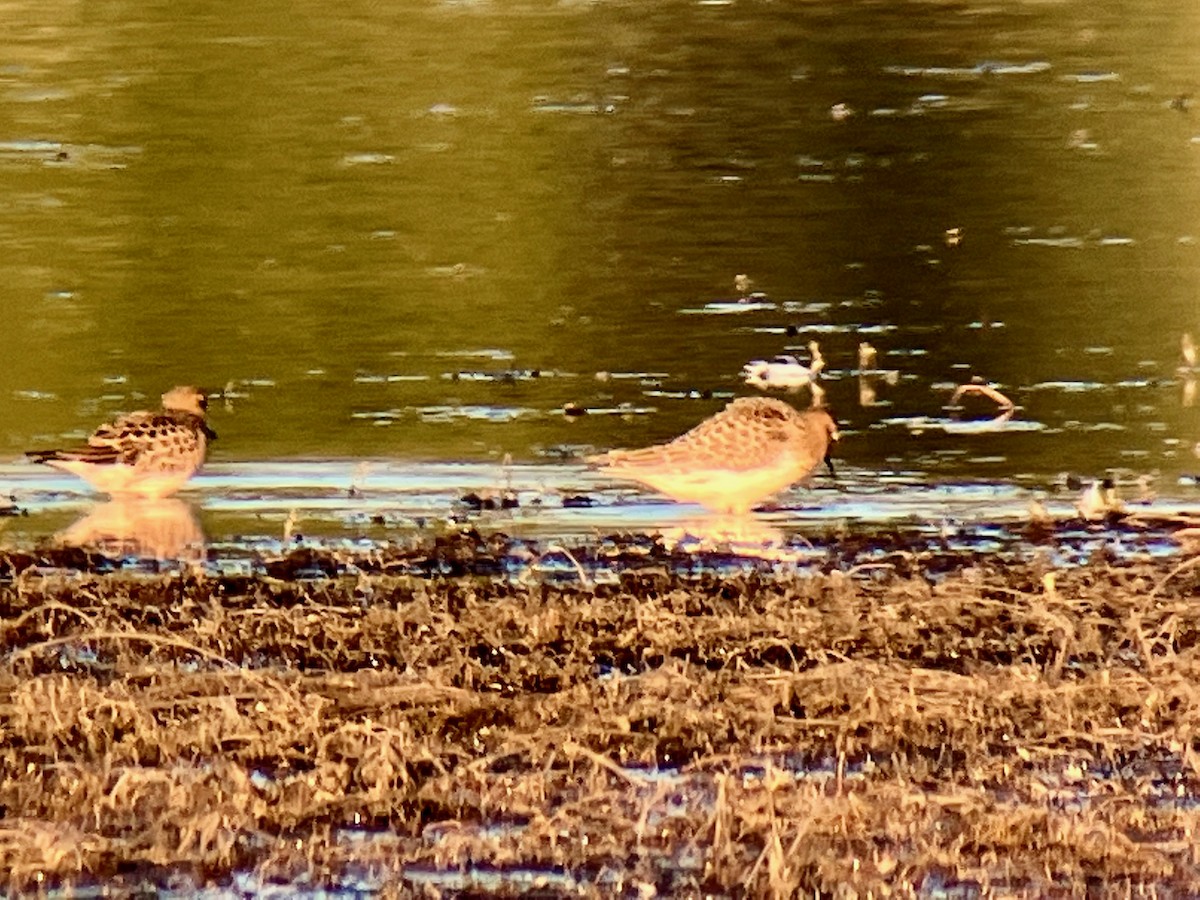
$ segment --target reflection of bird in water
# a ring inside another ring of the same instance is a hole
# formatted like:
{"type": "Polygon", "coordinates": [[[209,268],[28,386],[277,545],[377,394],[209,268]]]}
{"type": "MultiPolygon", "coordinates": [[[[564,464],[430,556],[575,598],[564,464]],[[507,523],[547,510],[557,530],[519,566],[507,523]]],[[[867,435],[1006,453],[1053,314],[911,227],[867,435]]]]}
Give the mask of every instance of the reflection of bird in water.
{"type": "Polygon", "coordinates": [[[858,346],[858,393],[860,406],[865,407],[875,406],[878,402],[877,397],[877,388],[879,383],[885,383],[890,386],[895,386],[899,380],[899,370],[882,370],[877,368],[877,351],[870,343],[863,341],[858,346]]]}
{"type": "Polygon", "coordinates": [[[678,551],[697,554],[712,553],[726,553],[742,557],[786,561],[801,554],[789,550],[785,533],[755,517],[711,514],[700,518],[687,520],[678,526],[663,529],[660,534],[664,546],[671,552],[678,551]]]}
{"type": "Polygon", "coordinates": [[[668,443],[635,450],[617,450],[589,458],[588,462],[604,469],[608,474],[641,482],[680,502],[696,502],[716,511],[744,515],[756,503],[805,477],[823,460],[833,475],[830,446],[839,437],[835,421],[825,409],[810,409],[802,412],[775,398],[739,398],[686,433],[668,443]]]}
{"type": "Polygon", "coordinates": [[[876,386],[872,377],[860,375],[858,379],[858,391],[859,405],[864,408],[874,406],[878,403],[876,386]]]}
{"type": "Polygon", "coordinates": [[[1195,404],[1197,396],[1197,382],[1195,377],[1199,372],[1197,347],[1190,333],[1184,333],[1181,338],[1181,352],[1183,364],[1179,366],[1177,371],[1183,376],[1183,384],[1182,405],[1189,408],[1195,404]]]}
{"type": "Polygon", "coordinates": [[[824,367],[825,362],[816,341],[810,341],[808,347],[813,359],[807,367],[794,356],[788,355],[777,356],[770,360],[754,360],[742,367],[746,383],[762,389],[775,388],[783,388],[792,391],[814,383],[824,367]]]}
{"type": "Polygon", "coordinates": [[[90,549],[110,557],[166,560],[171,559],[199,562],[205,557],[205,536],[190,505],[178,498],[158,499],[123,498],[97,504],[92,511],[56,536],[63,545],[90,549]]]}
{"type": "Polygon", "coordinates": [[[114,496],[165,497],[180,489],[204,461],[208,440],[217,437],[206,423],[207,400],[202,392],[192,387],[176,387],[162,396],[163,409],[156,411],[131,412],[97,428],[84,447],[26,452],[31,459],[77,475],[99,490],[114,496]]]}

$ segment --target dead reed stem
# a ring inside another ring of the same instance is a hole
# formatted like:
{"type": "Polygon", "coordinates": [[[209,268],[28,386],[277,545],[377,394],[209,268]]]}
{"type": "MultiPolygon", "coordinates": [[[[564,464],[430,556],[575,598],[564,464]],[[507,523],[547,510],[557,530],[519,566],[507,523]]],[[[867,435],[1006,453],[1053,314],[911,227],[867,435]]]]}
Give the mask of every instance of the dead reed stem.
{"type": "Polygon", "coordinates": [[[0,586],[0,870],[10,891],[66,884],[227,883],[233,874],[334,888],[360,882],[415,888],[418,870],[446,890],[492,873],[524,873],[567,891],[598,897],[620,883],[634,893],[793,896],[799,893],[920,894],[964,885],[1026,897],[1124,885],[1140,893],[1200,891],[1200,611],[1197,567],[1167,562],[1058,569],[1048,592],[1042,566],[972,564],[957,571],[925,574],[919,562],[845,572],[682,576],[652,560],[610,584],[522,584],[495,577],[417,578],[383,574],[301,583],[283,579],[26,577],[0,586]]]}

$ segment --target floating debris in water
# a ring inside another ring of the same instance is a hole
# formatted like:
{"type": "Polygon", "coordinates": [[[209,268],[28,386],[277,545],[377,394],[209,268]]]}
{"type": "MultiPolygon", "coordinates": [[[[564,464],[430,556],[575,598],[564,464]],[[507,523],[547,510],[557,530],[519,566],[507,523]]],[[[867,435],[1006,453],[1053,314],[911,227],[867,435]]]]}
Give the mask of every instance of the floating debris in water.
{"type": "Polygon", "coordinates": [[[1117,423],[1109,422],[1096,422],[1086,423],[1074,420],[1070,420],[1063,423],[1062,427],[1067,430],[1086,432],[1121,432],[1126,430],[1126,427],[1117,423]]]}
{"type": "Polygon", "coordinates": [[[477,277],[486,274],[487,270],[483,267],[460,262],[451,265],[433,266],[425,268],[426,274],[434,277],[451,278],[461,280],[477,277]]]}
{"type": "Polygon", "coordinates": [[[985,61],[969,67],[937,66],[913,66],[891,65],[882,68],[885,73],[908,77],[951,78],[965,79],[988,75],[999,76],[1037,74],[1049,71],[1052,67],[1050,62],[1041,60],[1021,63],[985,61]]]}
{"type": "Polygon", "coordinates": [[[761,389],[780,388],[793,391],[813,383],[819,376],[826,363],[820,351],[819,344],[815,341],[810,341],[808,347],[812,361],[806,366],[793,355],[778,355],[769,360],[753,360],[744,366],[742,372],[745,382],[761,389]]]}
{"type": "Polygon", "coordinates": [[[1016,246],[1039,246],[1043,247],[1076,249],[1084,247],[1084,241],[1077,237],[1063,237],[1059,238],[1016,238],[1011,242],[1016,246]]]}
{"type": "Polygon", "coordinates": [[[670,377],[670,373],[666,372],[598,372],[596,375],[597,380],[603,381],[614,380],[629,380],[652,381],[657,382],[670,377]]]}
{"type": "Polygon", "coordinates": [[[395,157],[391,154],[363,152],[365,153],[358,153],[348,154],[342,158],[342,165],[348,167],[368,165],[386,165],[395,161],[395,157]]]}
{"type": "Polygon", "coordinates": [[[443,351],[437,351],[433,356],[440,357],[482,358],[498,362],[512,361],[515,357],[514,353],[509,350],[494,348],[482,348],[478,349],[467,349],[443,351]]]}
{"type": "Polygon", "coordinates": [[[1119,81],[1121,78],[1120,74],[1114,71],[1108,71],[1106,72],[1086,72],[1070,74],[1065,74],[1059,77],[1063,80],[1084,84],[1094,83],[1111,82],[1119,81]]]}
{"type": "Polygon", "coordinates": [[[1082,381],[1045,381],[1026,386],[1023,390],[1032,391],[1062,391],[1068,393],[1080,393],[1106,389],[1110,386],[1102,382],[1082,381]]]}
{"type": "Polygon", "coordinates": [[[368,384],[410,382],[418,382],[431,380],[431,376],[422,374],[375,374],[359,373],[353,379],[355,383],[368,384]]]}
{"type": "Polygon", "coordinates": [[[560,374],[553,371],[545,371],[537,369],[528,369],[524,370],[507,370],[491,372],[485,371],[462,371],[443,373],[441,377],[446,380],[461,381],[511,383],[519,381],[528,381],[548,377],[555,377],[560,374]]]}
{"type": "Polygon", "coordinates": [[[921,416],[891,418],[881,420],[884,425],[902,425],[915,434],[919,434],[929,431],[940,431],[950,434],[981,434],[1005,432],[1030,432],[1046,430],[1046,426],[1040,422],[1024,420],[998,420],[994,419],[976,420],[966,420],[921,416]]]}
{"type": "Polygon", "coordinates": [[[717,399],[730,399],[735,396],[734,392],[706,389],[665,390],[659,389],[651,389],[643,392],[644,396],[658,398],[678,400],[700,400],[705,401],[717,399]]]}
{"type": "Polygon", "coordinates": [[[537,410],[525,407],[505,407],[486,405],[434,405],[411,408],[422,421],[430,423],[464,420],[494,422],[510,422],[523,417],[535,416],[539,414],[537,410]]]}
{"type": "Polygon", "coordinates": [[[520,504],[517,494],[509,489],[501,492],[471,492],[458,499],[460,503],[475,511],[502,510],[509,510],[519,508],[520,504]]]}
{"type": "Polygon", "coordinates": [[[586,415],[591,416],[604,416],[608,415],[623,416],[646,415],[656,413],[658,408],[652,407],[641,407],[628,403],[623,403],[616,407],[585,407],[570,401],[561,408],[562,414],[570,418],[586,415]]]}
{"type": "Polygon", "coordinates": [[[560,461],[579,459],[595,451],[591,445],[583,444],[558,444],[553,446],[543,447],[534,446],[533,451],[536,456],[543,458],[560,461]]]}
{"type": "Polygon", "coordinates": [[[915,434],[931,431],[940,431],[950,434],[978,434],[1000,432],[1044,430],[1045,426],[1037,422],[1011,420],[1016,408],[1010,399],[994,387],[980,382],[972,382],[957,386],[947,405],[947,409],[960,409],[959,402],[967,394],[979,394],[997,403],[999,409],[995,418],[980,420],[967,420],[922,416],[900,417],[882,420],[885,425],[901,424],[915,434]]]}
{"type": "MultiPolygon", "coordinates": [[[[612,102],[601,102],[590,99],[580,99],[568,101],[562,101],[544,97],[535,97],[531,104],[531,108],[534,112],[545,113],[554,113],[580,115],[595,115],[602,112],[607,113],[616,112],[617,108],[616,104],[612,102]]],[[[610,101],[616,98],[605,98],[610,101]]]]}
{"type": "Polygon", "coordinates": [[[775,310],[777,305],[770,301],[748,299],[744,301],[715,301],[707,303],[701,308],[685,308],[678,311],[684,315],[718,315],[741,314],[751,312],[775,310]]]}

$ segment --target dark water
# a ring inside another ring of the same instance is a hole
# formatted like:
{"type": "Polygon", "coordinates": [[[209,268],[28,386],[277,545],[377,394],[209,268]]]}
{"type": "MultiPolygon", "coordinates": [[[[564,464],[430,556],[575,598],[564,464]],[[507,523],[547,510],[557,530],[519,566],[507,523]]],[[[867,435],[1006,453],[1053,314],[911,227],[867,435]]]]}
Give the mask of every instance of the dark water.
{"type": "Polygon", "coordinates": [[[1061,472],[1151,479],[1159,493],[1188,493],[1200,465],[1200,420],[1193,373],[1179,372],[1181,335],[1200,331],[1200,105],[1189,98],[1200,80],[1200,6],[1151,0],[1130,13],[1089,3],[545,3],[253,4],[218,9],[192,4],[5,4],[0,50],[0,287],[5,365],[0,368],[0,453],[9,488],[28,496],[58,483],[25,479],[21,450],[82,436],[108,415],[147,404],[174,382],[230,388],[214,414],[216,471],[256,477],[255,464],[281,459],[499,462],[548,464],[582,447],[630,446],[674,436],[742,392],[742,364],[821,342],[828,400],[847,427],[841,455],[866,484],[889,471],[933,483],[968,480],[1050,485],[1061,472]],[[953,386],[976,377],[996,385],[1019,405],[1013,426],[995,434],[948,433],[939,427],[953,386]],[[875,405],[863,405],[855,369],[859,342],[871,341],[895,383],[878,380],[875,405]],[[707,304],[734,299],[736,274],[746,274],[768,303],[730,313],[707,304]],[[564,417],[569,402],[595,414],[564,417]]]}

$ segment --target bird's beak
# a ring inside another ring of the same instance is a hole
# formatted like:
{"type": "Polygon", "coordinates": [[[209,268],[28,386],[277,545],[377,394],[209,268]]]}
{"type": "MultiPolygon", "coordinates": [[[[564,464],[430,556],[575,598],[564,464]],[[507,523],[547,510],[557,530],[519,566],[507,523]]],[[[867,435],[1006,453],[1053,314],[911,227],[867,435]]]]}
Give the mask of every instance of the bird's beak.
{"type": "Polygon", "coordinates": [[[222,388],[199,387],[197,389],[202,398],[201,403],[201,408],[207,412],[211,401],[215,398],[219,398],[223,397],[222,388]]]}

